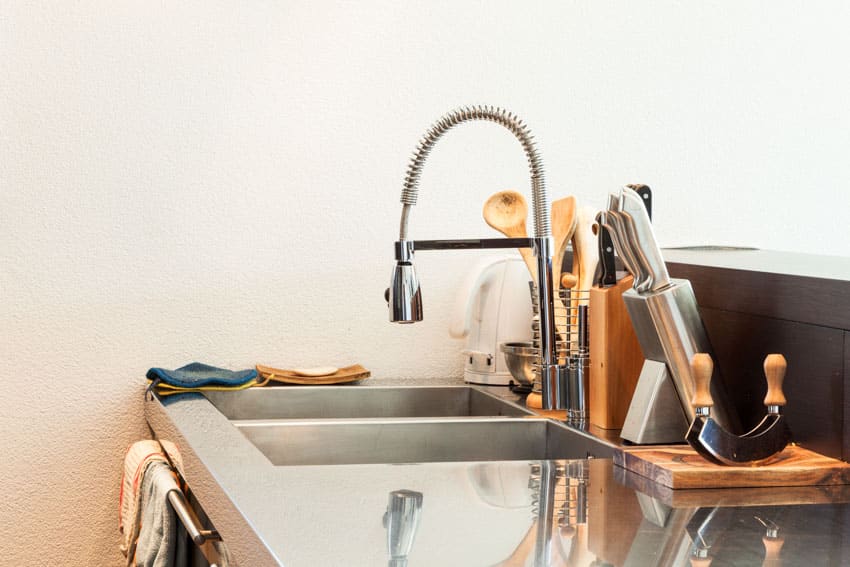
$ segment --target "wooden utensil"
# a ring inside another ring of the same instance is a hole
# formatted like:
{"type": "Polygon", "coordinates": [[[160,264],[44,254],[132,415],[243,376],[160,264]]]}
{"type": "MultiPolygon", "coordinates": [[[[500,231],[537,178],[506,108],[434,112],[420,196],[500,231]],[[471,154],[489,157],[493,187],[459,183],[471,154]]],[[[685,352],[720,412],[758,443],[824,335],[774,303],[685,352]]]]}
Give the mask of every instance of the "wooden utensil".
{"type": "MultiPolygon", "coordinates": [[[[578,306],[583,305],[589,305],[589,291],[591,290],[598,260],[598,245],[594,231],[595,219],[597,211],[591,206],[581,206],[576,213],[576,228],[572,237],[573,255],[573,274],[576,279],[575,292],[571,294],[570,307],[570,329],[578,329],[578,306]]],[[[570,352],[577,350],[577,337],[572,336],[570,352]]]]}
{"type": "Polygon", "coordinates": [[[258,364],[257,363],[256,367],[261,379],[266,380],[261,385],[271,382],[277,383],[318,385],[327,384],[338,384],[362,380],[369,378],[371,374],[369,370],[358,364],[338,369],[332,373],[320,376],[306,376],[298,372],[304,372],[288,369],[281,369],[258,364]]]}
{"type": "Polygon", "coordinates": [[[550,410],[542,409],[543,405],[542,394],[535,392],[530,392],[526,398],[526,407],[530,409],[540,416],[552,418],[561,421],[565,421],[567,416],[567,409],[557,410],[550,410]]]}
{"type": "Polygon", "coordinates": [[[569,196],[552,202],[551,211],[551,227],[554,243],[552,266],[554,289],[556,293],[559,287],[562,269],[562,262],[566,248],[576,229],[576,200],[574,196],[569,196]]]}
{"type": "Polygon", "coordinates": [[[578,208],[576,215],[576,227],[572,239],[574,256],[573,257],[574,273],[577,279],[577,289],[583,292],[578,300],[578,305],[587,305],[589,300],[587,293],[592,287],[595,273],[599,258],[598,253],[597,237],[594,231],[594,227],[597,210],[589,206],[583,206],[578,208]]]}
{"type": "MultiPolygon", "coordinates": [[[[528,214],[528,208],[526,200],[521,193],[513,190],[505,190],[496,193],[489,197],[483,206],[483,216],[486,224],[510,238],[528,238],[526,222],[528,214]]],[[[533,281],[537,283],[537,263],[530,248],[520,248],[519,251],[528,268],[533,281]]]]}
{"type": "MultiPolygon", "coordinates": [[[[569,196],[552,202],[551,209],[551,227],[554,243],[552,262],[553,286],[553,294],[556,306],[564,305],[565,310],[568,306],[561,301],[559,292],[561,279],[562,263],[566,248],[576,229],[576,200],[574,196],[569,196]]],[[[568,328],[565,318],[556,316],[555,321],[558,332],[562,340],[567,340],[567,332],[568,328]]]]}
{"type": "MultiPolygon", "coordinates": [[[[566,316],[563,318],[565,327],[563,337],[565,344],[565,352],[563,354],[568,357],[573,342],[572,331],[577,331],[577,312],[572,306],[572,290],[570,293],[568,299],[563,303],[566,310],[566,316]]],[[[576,289],[577,279],[576,275],[570,271],[562,273],[559,281],[561,290],[571,290],[576,289]]],[[[565,361],[559,359],[559,363],[564,363],[565,361]]]]}

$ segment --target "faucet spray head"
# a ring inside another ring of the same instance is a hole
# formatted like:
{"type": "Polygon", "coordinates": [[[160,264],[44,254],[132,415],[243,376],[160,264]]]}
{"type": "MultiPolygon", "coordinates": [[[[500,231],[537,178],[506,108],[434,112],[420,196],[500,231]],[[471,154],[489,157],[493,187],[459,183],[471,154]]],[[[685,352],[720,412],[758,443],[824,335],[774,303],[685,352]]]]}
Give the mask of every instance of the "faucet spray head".
{"type": "Polygon", "coordinates": [[[386,296],[389,306],[389,318],[391,322],[400,323],[412,323],[422,321],[423,311],[420,286],[413,262],[413,244],[409,241],[398,241],[396,245],[396,255],[397,263],[393,270],[391,283],[386,296]]]}
{"type": "Polygon", "coordinates": [[[423,498],[423,493],[403,489],[390,492],[386,511],[383,518],[383,524],[387,531],[387,543],[390,560],[388,564],[391,567],[397,567],[408,566],[407,557],[411,551],[420,520],[423,498]]]}

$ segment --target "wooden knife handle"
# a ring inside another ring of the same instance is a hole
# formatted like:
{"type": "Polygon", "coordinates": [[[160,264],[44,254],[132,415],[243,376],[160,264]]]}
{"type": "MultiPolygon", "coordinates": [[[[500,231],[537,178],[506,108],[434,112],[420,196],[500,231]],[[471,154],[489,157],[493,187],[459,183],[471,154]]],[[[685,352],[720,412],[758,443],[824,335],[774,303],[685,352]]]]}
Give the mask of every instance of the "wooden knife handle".
{"type": "Polygon", "coordinates": [[[780,552],[784,542],[784,537],[772,537],[764,536],[762,539],[765,549],[765,555],[762,563],[763,567],[781,567],[782,563],[780,556],[780,552]]]}
{"type": "Polygon", "coordinates": [[[691,401],[691,406],[695,408],[702,407],[709,407],[713,406],[713,401],[710,391],[710,382],[714,366],[710,355],[706,353],[696,353],[693,357],[691,363],[691,368],[694,385],[694,394],[691,401]]]}
{"type": "Polygon", "coordinates": [[[764,370],[767,382],[767,393],[764,402],[764,406],[784,406],[786,403],[786,399],[782,390],[783,383],[787,367],[787,362],[783,355],[779,354],[770,354],[765,358],[764,365],[764,370]]]}

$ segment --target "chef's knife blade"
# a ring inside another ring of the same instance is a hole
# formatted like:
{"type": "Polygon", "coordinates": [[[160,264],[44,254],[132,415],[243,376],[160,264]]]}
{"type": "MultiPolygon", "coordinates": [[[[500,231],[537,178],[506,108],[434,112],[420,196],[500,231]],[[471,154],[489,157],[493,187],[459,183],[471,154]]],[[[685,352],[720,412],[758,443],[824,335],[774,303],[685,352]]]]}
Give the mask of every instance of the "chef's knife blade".
{"type": "Polygon", "coordinates": [[[652,282],[649,288],[652,292],[670,286],[670,281],[665,262],[658,246],[648,214],[642,198],[632,189],[624,186],[621,196],[621,209],[631,217],[636,239],[636,247],[640,249],[643,258],[646,262],[646,266],[649,271],[652,282]]]}
{"type": "Polygon", "coordinates": [[[628,271],[633,275],[634,279],[633,287],[637,287],[644,277],[633,251],[631,244],[628,241],[628,235],[619,216],[619,213],[613,210],[609,210],[606,214],[607,223],[606,226],[609,230],[617,250],[623,261],[628,271]]]}
{"type": "Polygon", "coordinates": [[[619,242],[622,246],[621,256],[628,257],[633,270],[634,281],[633,287],[639,294],[649,290],[652,283],[651,274],[637,240],[633,224],[629,215],[623,211],[622,205],[623,199],[621,190],[619,194],[609,193],[609,212],[610,222],[615,228],[619,236],[619,242]]]}
{"type": "Polygon", "coordinates": [[[609,235],[613,241],[615,249],[619,252],[621,260],[626,270],[634,276],[636,276],[636,270],[632,264],[630,258],[623,253],[623,246],[620,239],[621,237],[617,230],[611,211],[604,210],[606,211],[600,211],[597,215],[597,222],[608,231],[609,235]]]}
{"type": "Polygon", "coordinates": [[[618,221],[624,235],[624,245],[630,250],[635,262],[635,266],[638,271],[635,288],[640,293],[650,291],[654,283],[652,268],[638,237],[635,224],[631,215],[622,210],[611,215],[618,221]]]}

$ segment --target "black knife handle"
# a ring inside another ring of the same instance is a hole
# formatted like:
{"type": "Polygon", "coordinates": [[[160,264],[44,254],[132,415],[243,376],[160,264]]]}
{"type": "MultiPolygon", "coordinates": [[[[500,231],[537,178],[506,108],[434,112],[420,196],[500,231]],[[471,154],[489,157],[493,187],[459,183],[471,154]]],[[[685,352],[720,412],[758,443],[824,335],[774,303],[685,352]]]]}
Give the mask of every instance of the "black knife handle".
{"type": "Polygon", "coordinates": [[[652,192],[649,186],[642,184],[633,184],[627,186],[634,190],[642,199],[647,211],[650,221],[652,218],[652,192]]]}
{"type": "Polygon", "coordinates": [[[599,283],[600,287],[609,287],[616,284],[616,271],[614,249],[613,243],[609,232],[601,224],[597,224],[598,230],[599,264],[601,269],[599,283]]]}

